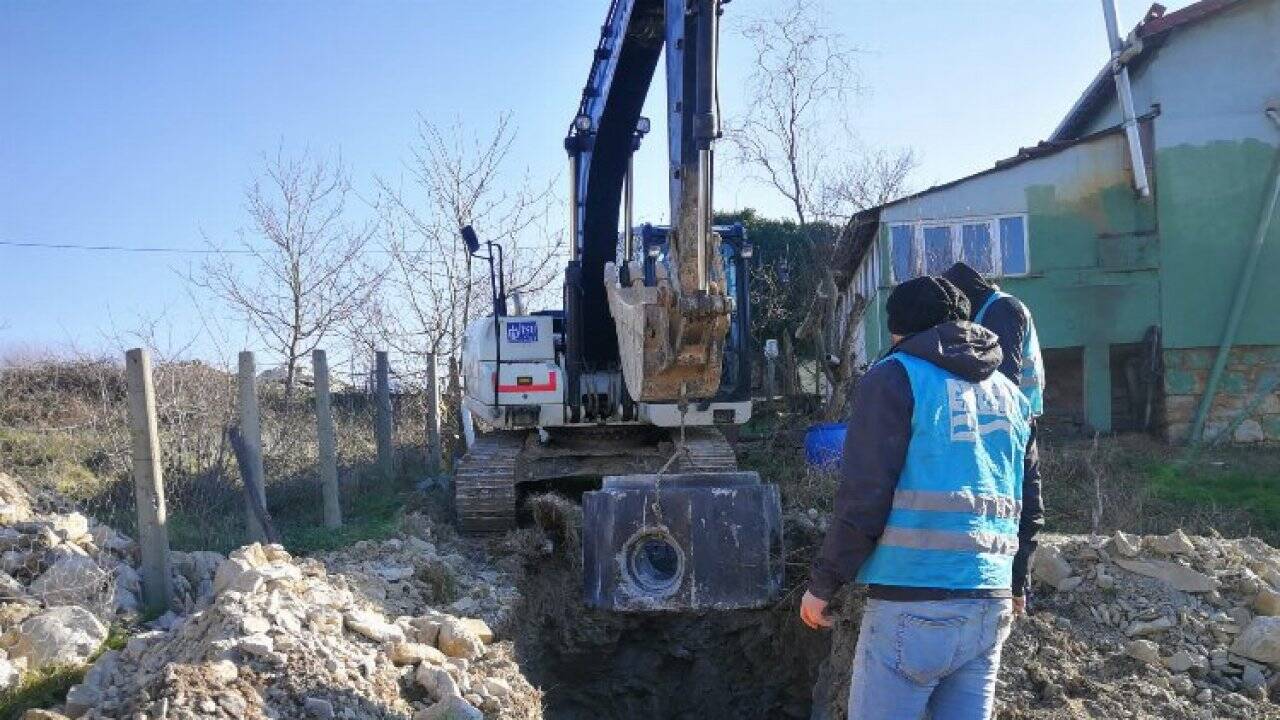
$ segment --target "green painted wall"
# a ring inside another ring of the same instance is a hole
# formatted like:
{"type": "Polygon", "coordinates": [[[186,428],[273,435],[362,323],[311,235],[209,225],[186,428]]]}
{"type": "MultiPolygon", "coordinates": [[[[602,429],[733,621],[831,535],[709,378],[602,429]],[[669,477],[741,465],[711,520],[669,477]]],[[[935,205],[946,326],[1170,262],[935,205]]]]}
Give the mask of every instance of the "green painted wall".
{"type": "MultiPolygon", "coordinates": [[[[1166,348],[1217,346],[1221,341],[1226,320],[1278,161],[1276,147],[1250,139],[1236,142],[1220,141],[1202,145],[1181,145],[1157,150],[1156,169],[1164,292],[1162,320],[1166,348]]],[[[1280,219],[1273,220],[1236,342],[1243,345],[1280,345],[1280,281],[1280,219]]]]}

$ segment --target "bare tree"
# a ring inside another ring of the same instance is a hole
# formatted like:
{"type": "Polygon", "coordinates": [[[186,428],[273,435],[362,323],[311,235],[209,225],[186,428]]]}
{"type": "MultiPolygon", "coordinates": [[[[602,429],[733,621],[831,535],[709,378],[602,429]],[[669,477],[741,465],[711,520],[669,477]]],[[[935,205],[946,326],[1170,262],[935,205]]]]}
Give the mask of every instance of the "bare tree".
{"type": "Polygon", "coordinates": [[[355,316],[375,291],[380,274],[370,269],[362,256],[375,234],[376,223],[351,224],[347,216],[347,199],[351,192],[349,177],[340,159],[331,161],[305,154],[298,158],[288,158],[279,150],[275,156],[265,158],[262,173],[244,192],[251,228],[241,231],[231,253],[211,255],[193,281],[215,293],[246,318],[253,329],[285,363],[285,397],[292,397],[300,362],[328,336],[355,316]]]}
{"type": "Polygon", "coordinates": [[[771,13],[749,22],[742,32],[754,50],[754,69],[748,81],[749,93],[746,114],[730,123],[728,136],[742,162],[756,173],[757,178],[783,196],[791,205],[798,223],[804,225],[814,218],[818,190],[829,161],[829,134],[835,120],[842,116],[848,97],[859,89],[853,51],[839,35],[822,25],[818,19],[820,7],[811,0],[788,0],[775,6],[771,13]]]}
{"type": "Polygon", "coordinates": [[[830,223],[845,224],[858,212],[883,205],[906,194],[910,174],[918,166],[914,153],[910,148],[893,151],[886,149],[859,152],[851,160],[837,165],[820,185],[820,203],[815,212],[830,223]]]}
{"type": "Polygon", "coordinates": [[[561,232],[548,227],[557,201],[552,192],[554,181],[535,182],[527,172],[512,179],[505,168],[516,134],[510,115],[503,114],[490,131],[480,134],[467,131],[458,120],[445,128],[421,118],[403,180],[378,179],[382,243],[391,258],[379,304],[370,306],[362,324],[366,341],[378,340],[407,358],[423,361],[430,352],[442,360],[459,354],[467,324],[491,312],[488,269],[481,270],[460,241],[459,229],[471,223],[483,237],[502,244],[505,282],[508,292],[536,297],[552,285],[557,276],[564,239],[561,232]]]}

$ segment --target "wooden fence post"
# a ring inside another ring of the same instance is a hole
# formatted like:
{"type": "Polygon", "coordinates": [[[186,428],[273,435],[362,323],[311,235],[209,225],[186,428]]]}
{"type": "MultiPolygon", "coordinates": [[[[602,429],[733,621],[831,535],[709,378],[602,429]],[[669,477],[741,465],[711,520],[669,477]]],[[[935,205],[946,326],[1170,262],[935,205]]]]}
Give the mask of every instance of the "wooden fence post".
{"type": "Polygon", "coordinates": [[[427,383],[427,415],[426,419],[427,449],[427,470],[430,475],[439,475],[441,471],[442,457],[440,411],[440,399],[438,371],[436,354],[432,352],[427,355],[428,374],[427,383]]]}
{"type": "Polygon", "coordinates": [[[167,517],[150,357],[144,349],[137,348],[126,351],[126,375],[138,535],[140,547],[143,599],[146,610],[151,613],[162,613],[170,608],[172,596],[169,570],[167,517]]]}
{"type": "Polygon", "coordinates": [[[376,415],[375,430],[379,470],[386,480],[394,478],[394,456],[392,442],[393,431],[392,410],[390,392],[388,352],[384,351],[376,351],[376,415]]]}
{"type": "Polygon", "coordinates": [[[329,374],[326,354],[324,350],[316,349],[313,353],[313,368],[316,416],[319,453],[319,473],[323,506],[323,518],[324,526],[330,528],[341,528],[342,522],[337,471],[336,437],[331,404],[329,374]]]}
{"type": "MultiPolygon", "coordinates": [[[[256,377],[254,355],[250,350],[239,353],[238,382],[239,408],[239,425],[245,448],[245,462],[242,471],[247,470],[250,476],[243,479],[248,492],[256,492],[258,501],[262,508],[266,508],[265,485],[261,439],[260,415],[256,391],[256,377]]],[[[246,511],[247,529],[250,540],[263,542],[267,541],[267,534],[250,501],[246,497],[246,511]]]]}

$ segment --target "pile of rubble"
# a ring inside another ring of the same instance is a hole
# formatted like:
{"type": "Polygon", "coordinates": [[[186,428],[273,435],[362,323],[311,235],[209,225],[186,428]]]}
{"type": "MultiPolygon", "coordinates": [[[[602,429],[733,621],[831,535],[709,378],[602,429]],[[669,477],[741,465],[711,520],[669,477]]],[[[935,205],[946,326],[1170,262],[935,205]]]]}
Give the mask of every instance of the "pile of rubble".
{"type": "MultiPolygon", "coordinates": [[[[137,549],[133,540],[104,524],[97,523],[78,512],[66,512],[54,498],[37,495],[6,474],[0,473],[0,693],[19,684],[24,674],[54,666],[84,663],[95,653],[107,635],[107,626],[131,622],[140,613],[140,578],[136,569],[137,549]]],[[[215,553],[172,553],[172,581],[177,609],[188,611],[196,607],[202,597],[211,593],[213,575],[223,557],[215,553]]]]}
{"type": "Polygon", "coordinates": [[[1126,718],[1280,718],[1280,632],[1280,552],[1256,539],[1229,540],[1217,537],[1190,537],[1179,531],[1166,536],[1137,537],[1118,532],[1111,537],[1061,536],[1045,538],[1034,559],[1033,615],[1018,623],[1006,649],[1000,683],[1001,718],[1093,717],[1126,718]]]}
{"type": "Polygon", "coordinates": [[[380,541],[363,541],[320,557],[330,572],[343,574],[364,597],[376,603],[387,613],[397,615],[412,614],[422,607],[433,607],[455,615],[481,618],[494,628],[507,628],[512,621],[511,614],[518,601],[515,558],[496,560],[476,544],[458,542],[450,527],[434,526],[422,515],[411,515],[404,520],[404,537],[380,541]]]}
{"type": "Polygon", "coordinates": [[[345,577],[331,574],[315,559],[295,560],[280,547],[254,544],[235,551],[216,571],[211,604],[195,613],[171,620],[170,629],[135,634],[122,651],[106,651],[68,695],[61,712],[72,718],[412,718],[416,720],[538,717],[539,694],[527,684],[511,657],[510,643],[496,642],[485,621],[457,617],[427,609],[417,615],[389,618],[373,607],[345,577]]]}

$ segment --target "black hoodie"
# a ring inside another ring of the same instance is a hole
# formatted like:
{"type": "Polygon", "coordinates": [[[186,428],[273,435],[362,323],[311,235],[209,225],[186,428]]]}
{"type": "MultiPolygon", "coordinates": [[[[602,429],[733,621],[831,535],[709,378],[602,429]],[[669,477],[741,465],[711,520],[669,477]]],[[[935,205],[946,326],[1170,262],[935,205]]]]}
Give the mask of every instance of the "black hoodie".
{"type": "MultiPolygon", "coordinates": [[[[1019,382],[1023,361],[1022,353],[1023,343],[1029,321],[1029,314],[1024,305],[1014,297],[1005,297],[992,303],[983,318],[982,325],[997,334],[1003,353],[1003,360],[1000,365],[999,370],[1016,383],[1019,382]]],[[[970,321],[974,318],[997,288],[991,284],[974,269],[963,263],[957,263],[941,275],[965,294],[970,303],[971,310],[970,321]]]]}
{"type": "MultiPolygon", "coordinates": [[[[841,483],[835,498],[835,513],[820,552],[811,570],[809,589],[817,597],[829,600],[840,585],[852,581],[883,533],[912,434],[913,395],[906,371],[899,362],[882,362],[874,365],[858,383],[844,448],[841,483]]],[[[891,350],[919,357],[965,380],[976,382],[990,377],[1001,366],[1002,356],[997,336],[985,327],[963,321],[945,323],[903,339],[891,350]]],[[[973,597],[999,598],[1025,594],[1027,561],[1036,544],[1034,538],[1044,521],[1034,431],[1027,446],[1018,551],[1015,557],[1012,589],[965,591],[925,588],[871,586],[869,596],[904,601],[973,597]]]]}

